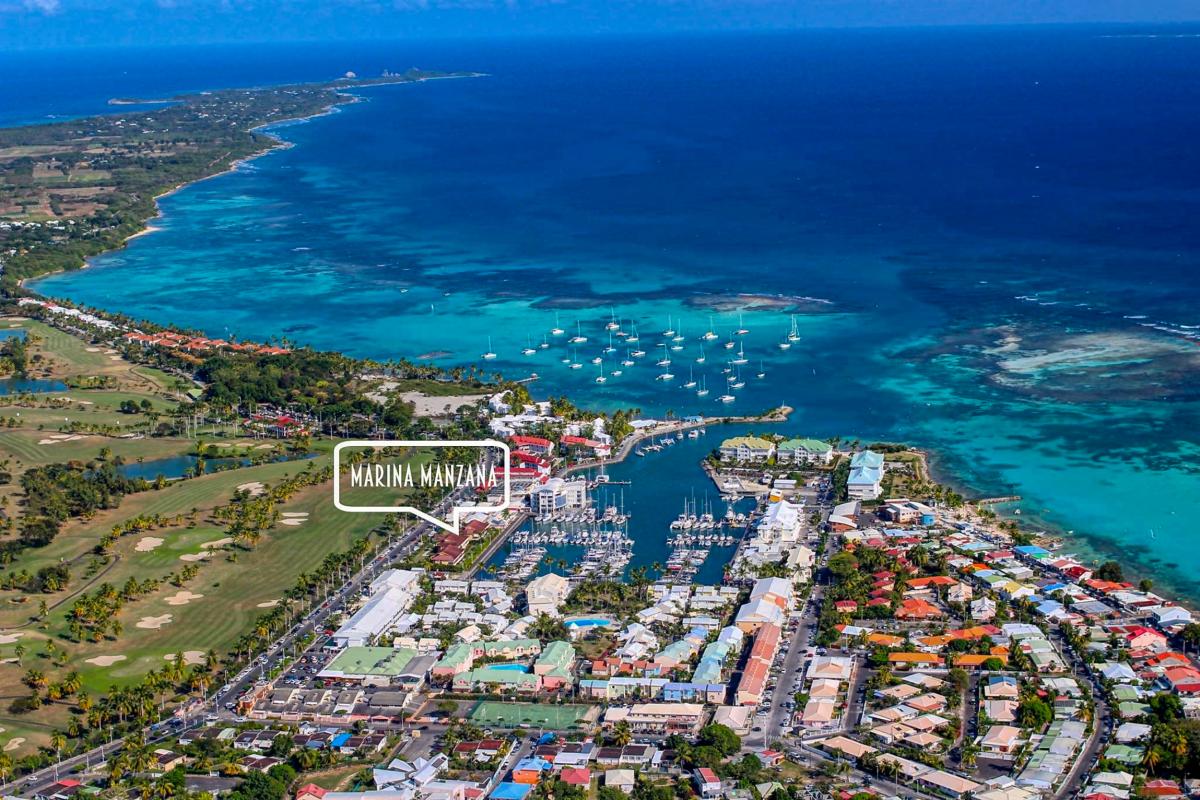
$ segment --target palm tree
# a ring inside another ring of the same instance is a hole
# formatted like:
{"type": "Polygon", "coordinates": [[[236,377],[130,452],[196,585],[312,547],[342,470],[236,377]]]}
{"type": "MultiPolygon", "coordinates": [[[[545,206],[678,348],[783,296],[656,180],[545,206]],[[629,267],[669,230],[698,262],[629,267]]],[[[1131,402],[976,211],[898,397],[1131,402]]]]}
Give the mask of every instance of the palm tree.
{"type": "Polygon", "coordinates": [[[1162,761],[1162,752],[1157,746],[1153,746],[1147,749],[1143,758],[1143,764],[1146,768],[1148,774],[1152,774],[1162,761]]]}
{"type": "Polygon", "coordinates": [[[616,723],[613,729],[611,738],[614,745],[622,747],[629,744],[632,740],[632,731],[627,721],[622,720],[616,723]]]}
{"type": "Polygon", "coordinates": [[[56,730],[50,735],[50,745],[55,751],[55,779],[58,780],[58,763],[61,759],[61,751],[66,745],[66,737],[62,731],[56,730]]]}

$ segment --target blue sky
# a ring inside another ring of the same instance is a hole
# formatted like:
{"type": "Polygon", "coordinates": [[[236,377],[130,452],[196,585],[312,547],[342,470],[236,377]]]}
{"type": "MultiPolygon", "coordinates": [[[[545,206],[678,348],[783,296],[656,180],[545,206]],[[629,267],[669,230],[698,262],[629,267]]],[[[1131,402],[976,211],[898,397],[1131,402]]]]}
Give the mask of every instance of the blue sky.
{"type": "Polygon", "coordinates": [[[640,32],[930,25],[1027,24],[1093,22],[1200,22],[1200,2],[1193,0],[0,0],[0,47],[35,48],[75,45],[165,44],[210,42],[385,38],[611,32],[640,32]]]}

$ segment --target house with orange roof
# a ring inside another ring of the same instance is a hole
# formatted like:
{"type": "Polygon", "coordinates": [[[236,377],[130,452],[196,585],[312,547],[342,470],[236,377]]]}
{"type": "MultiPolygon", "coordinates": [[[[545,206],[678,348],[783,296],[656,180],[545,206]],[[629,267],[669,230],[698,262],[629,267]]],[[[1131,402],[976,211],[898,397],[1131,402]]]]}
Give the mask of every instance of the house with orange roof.
{"type": "Polygon", "coordinates": [[[867,643],[885,647],[896,647],[904,644],[904,638],[899,636],[876,632],[870,634],[867,638],[867,643]]]}
{"type": "Polygon", "coordinates": [[[909,666],[918,665],[938,665],[942,664],[942,658],[934,654],[918,652],[893,652],[888,654],[888,662],[894,664],[900,664],[909,666]]]}
{"type": "Polygon", "coordinates": [[[894,615],[896,619],[905,620],[925,620],[942,618],[945,614],[939,608],[920,598],[906,598],[901,602],[894,615]]]}

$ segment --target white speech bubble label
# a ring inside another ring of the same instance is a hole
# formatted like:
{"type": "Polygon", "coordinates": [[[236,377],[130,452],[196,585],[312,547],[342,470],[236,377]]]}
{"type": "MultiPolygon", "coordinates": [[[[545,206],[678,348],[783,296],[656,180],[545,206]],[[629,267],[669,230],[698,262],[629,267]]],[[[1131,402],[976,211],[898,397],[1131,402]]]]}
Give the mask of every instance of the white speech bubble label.
{"type": "Polygon", "coordinates": [[[479,513],[500,512],[508,510],[511,499],[510,472],[511,450],[506,443],[494,440],[425,441],[389,440],[356,440],[340,442],[334,449],[334,504],[339,510],[352,513],[388,513],[407,512],[452,533],[458,534],[460,516],[465,513],[479,513]],[[435,448],[464,447],[482,449],[498,449],[504,453],[503,500],[499,506],[478,505],[462,506],[456,505],[451,508],[448,521],[438,518],[431,513],[411,506],[352,506],[341,503],[341,452],[348,448],[361,448],[382,449],[395,447],[412,448],[435,448]]]}

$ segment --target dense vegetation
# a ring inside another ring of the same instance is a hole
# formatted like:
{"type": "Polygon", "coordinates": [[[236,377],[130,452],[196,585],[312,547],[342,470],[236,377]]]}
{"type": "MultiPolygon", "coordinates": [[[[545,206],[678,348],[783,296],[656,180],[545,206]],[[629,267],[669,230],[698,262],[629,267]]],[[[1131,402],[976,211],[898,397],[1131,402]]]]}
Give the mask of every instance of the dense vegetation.
{"type": "Polygon", "coordinates": [[[21,485],[25,495],[24,513],[18,539],[0,542],[0,561],[8,562],[14,553],[24,548],[45,546],[53,540],[66,520],[75,517],[88,517],[100,510],[117,507],[125,494],[147,489],[150,485],[145,480],[125,478],[112,463],[102,462],[89,467],[78,464],[52,464],[27,470],[21,477],[21,485]]]}

